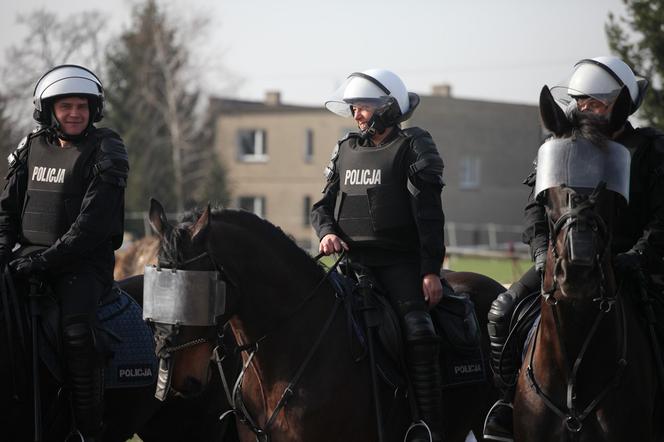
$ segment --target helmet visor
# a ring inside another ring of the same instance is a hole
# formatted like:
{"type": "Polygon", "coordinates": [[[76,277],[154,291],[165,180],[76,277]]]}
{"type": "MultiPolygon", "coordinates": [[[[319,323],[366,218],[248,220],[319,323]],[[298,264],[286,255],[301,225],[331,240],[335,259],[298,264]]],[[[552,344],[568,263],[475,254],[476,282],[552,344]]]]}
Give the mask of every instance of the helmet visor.
{"type": "Polygon", "coordinates": [[[330,111],[343,117],[353,117],[353,107],[361,107],[376,110],[388,105],[391,97],[372,83],[362,78],[350,76],[336,90],[325,103],[325,107],[330,111]]]}
{"type": "Polygon", "coordinates": [[[614,102],[621,90],[621,86],[614,82],[610,83],[607,81],[591,81],[592,79],[585,80],[584,78],[579,76],[577,72],[574,72],[565,79],[559,82],[554,86],[550,88],[553,97],[563,109],[568,109],[576,106],[578,100],[593,99],[607,106],[614,102]]]}

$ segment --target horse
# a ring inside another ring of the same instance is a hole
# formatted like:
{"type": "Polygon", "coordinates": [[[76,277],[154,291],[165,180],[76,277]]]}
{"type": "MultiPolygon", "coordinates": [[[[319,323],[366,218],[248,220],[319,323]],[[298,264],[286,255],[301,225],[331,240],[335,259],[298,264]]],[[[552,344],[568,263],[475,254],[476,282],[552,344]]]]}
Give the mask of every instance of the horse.
{"type": "Polygon", "coordinates": [[[159,243],[158,238],[154,236],[147,236],[138,240],[134,241],[126,247],[116,252],[115,257],[114,278],[117,282],[137,275],[142,275],[144,270],[145,266],[156,263],[157,252],[159,243]]]}
{"type": "MultiPolygon", "coordinates": [[[[657,375],[655,357],[651,349],[643,315],[634,299],[640,297],[633,285],[614,271],[610,249],[613,222],[625,207],[629,196],[629,153],[627,149],[571,122],[545,86],[540,95],[540,111],[544,126],[553,133],[553,138],[542,146],[538,155],[538,173],[535,194],[543,199],[549,223],[550,239],[539,304],[541,312],[525,351],[517,382],[514,403],[514,435],[516,441],[645,441],[662,440],[661,409],[661,381],[657,375]]],[[[624,89],[616,102],[609,122],[610,134],[620,128],[627,117],[629,96],[624,89]]]]}
{"type": "MultiPolygon", "coordinates": [[[[160,203],[152,200],[149,219],[160,240],[159,266],[175,269],[216,275],[226,283],[225,311],[218,319],[219,324],[228,323],[242,355],[243,367],[229,395],[234,406],[240,441],[359,441],[378,440],[369,366],[366,358],[357,360],[351,349],[352,327],[339,307],[343,303],[321,266],[277,227],[249,212],[227,209],[213,210],[208,206],[174,227],[170,224],[160,203]]],[[[444,441],[463,441],[471,430],[480,439],[485,414],[498,394],[489,381],[483,383],[444,389],[444,441]]],[[[209,338],[202,338],[204,351],[196,358],[181,358],[176,350],[171,354],[172,388],[182,393],[190,387],[204,388],[211,348],[209,338]]],[[[479,274],[450,272],[444,276],[456,291],[472,294],[478,308],[478,316],[485,321],[491,301],[505,288],[497,282],[479,274]]],[[[406,403],[395,398],[397,391],[380,382],[381,396],[386,399],[383,407],[386,441],[402,440],[410,422],[406,403]]],[[[200,337],[211,334],[205,327],[193,327],[200,337]]],[[[488,336],[483,332],[483,349],[488,354],[488,336]]],[[[196,333],[187,338],[194,345],[196,333]]]]}

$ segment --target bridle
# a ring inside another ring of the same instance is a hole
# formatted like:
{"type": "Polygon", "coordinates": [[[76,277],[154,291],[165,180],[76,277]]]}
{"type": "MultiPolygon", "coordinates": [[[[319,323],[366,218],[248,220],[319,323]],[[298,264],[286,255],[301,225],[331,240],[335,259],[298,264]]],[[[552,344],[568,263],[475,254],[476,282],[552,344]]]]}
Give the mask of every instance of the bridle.
{"type": "Polygon", "coordinates": [[[537,324],[526,373],[532,387],[548,408],[562,419],[571,440],[576,440],[583,426],[583,422],[598,405],[611,389],[617,386],[627,364],[627,338],[626,315],[621,295],[622,283],[614,293],[607,293],[607,280],[602,263],[605,256],[609,251],[608,230],[603,218],[594,210],[599,193],[605,189],[605,183],[600,183],[589,196],[572,195],[576,205],[571,205],[553,224],[550,220],[549,230],[550,234],[549,241],[554,261],[551,287],[547,291],[542,286],[543,303],[549,307],[553,316],[558,343],[563,359],[564,374],[567,379],[565,405],[557,405],[538,383],[534,371],[534,358],[541,322],[537,324]],[[565,251],[569,254],[569,250],[559,251],[556,240],[563,229],[567,227],[563,244],[568,244],[569,231],[577,224],[584,224],[592,228],[593,238],[602,237],[604,245],[594,257],[592,265],[597,266],[600,277],[599,291],[601,296],[592,299],[597,305],[597,313],[590,329],[584,339],[580,350],[570,370],[570,360],[561,331],[561,325],[557,295],[561,289],[557,275],[564,259],[565,251]],[[614,304],[622,337],[614,376],[585,408],[579,409],[577,398],[577,375],[585,354],[602,320],[612,309],[614,304]]]}
{"type": "MultiPolygon", "coordinates": [[[[235,349],[235,353],[247,352],[247,357],[231,391],[221,363],[228,356],[223,346],[221,336],[213,352],[213,357],[216,362],[228,402],[232,408],[221,415],[219,419],[222,420],[234,413],[255,435],[257,442],[268,442],[270,438],[269,432],[281,410],[285,407],[290,399],[294,396],[297,385],[309,363],[318,349],[324,337],[332,324],[342,302],[346,301],[340,291],[335,291],[335,303],[312,345],[293,376],[284,389],[272,412],[265,422],[264,426],[260,426],[255,418],[251,414],[245,404],[242,393],[242,383],[247,370],[259,350],[259,343],[265,340],[268,336],[287,323],[312,299],[317,295],[318,290],[336,268],[345,255],[342,251],[339,257],[310,291],[306,297],[289,313],[275,322],[275,325],[253,342],[242,345],[235,349]]],[[[321,255],[317,255],[317,261],[321,255]]]]}
{"type": "MultiPolygon", "coordinates": [[[[181,333],[183,325],[178,322],[172,323],[164,323],[156,321],[148,321],[154,332],[154,337],[156,344],[155,352],[159,360],[158,376],[155,397],[160,400],[164,400],[169,393],[174,397],[187,398],[193,397],[178,390],[171,385],[173,355],[178,352],[202,344],[208,343],[215,346],[217,342],[217,332],[209,333],[204,336],[187,340],[181,340],[181,333]]],[[[217,265],[208,249],[202,253],[182,262],[174,258],[167,260],[159,260],[156,267],[157,271],[173,271],[183,269],[193,263],[205,258],[209,259],[214,272],[223,275],[223,269],[217,265]]],[[[221,275],[222,280],[228,280],[221,275]]]]}

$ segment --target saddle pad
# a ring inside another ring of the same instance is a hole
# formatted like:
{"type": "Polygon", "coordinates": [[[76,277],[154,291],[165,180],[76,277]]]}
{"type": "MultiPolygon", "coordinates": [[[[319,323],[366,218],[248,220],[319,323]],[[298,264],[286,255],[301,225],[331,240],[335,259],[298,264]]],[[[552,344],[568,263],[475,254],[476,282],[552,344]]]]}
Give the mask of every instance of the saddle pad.
{"type": "Polygon", "coordinates": [[[481,347],[481,336],[473,302],[466,293],[455,293],[449,286],[440,303],[430,311],[435,327],[442,341],[440,362],[443,388],[486,382],[486,366],[481,347]]]}
{"type": "Polygon", "coordinates": [[[521,364],[527,356],[527,352],[531,342],[533,339],[541,318],[541,314],[538,314],[535,320],[530,327],[526,338],[523,344],[521,354],[521,364]]]}
{"type": "Polygon", "coordinates": [[[148,325],[142,320],[142,310],[138,303],[125,292],[121,292],[117,298],[99,308],[97,315],[101,325],[101,331],[105,336],[105,342],[112,355],[105,369],[105,388],[139,387],[152,385],[155,381],[157,370],[157,361],[152,333],[148,325]]]}

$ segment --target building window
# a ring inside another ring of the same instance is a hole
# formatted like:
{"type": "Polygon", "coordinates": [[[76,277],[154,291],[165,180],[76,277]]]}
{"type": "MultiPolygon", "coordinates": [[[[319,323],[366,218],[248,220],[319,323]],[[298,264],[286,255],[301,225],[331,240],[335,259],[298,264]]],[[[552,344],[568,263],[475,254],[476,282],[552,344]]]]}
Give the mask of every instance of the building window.
{"type": "Polygon", "coordinates": [[[265,197],[259,196],[242,196],[238,198],[238,206],[239,208],[253,213],[260,217],[264,218],[266,213],[265,197]]]}
{"type": "Polygon", "coordinates": [[[307,195],[308,196],[304,196],[303,201],[303,225],[306,227],[310,225],[310,214],[312,205],[311,201],[311,197],[307,195]]]}
{"type": "Polygon", "coordinates": [[[479,157],[462,157],[459,170],[459,189],[478,189],[480,185],[481,162],[479,157]]]}
{"type": "Polygon", "coordinates": [[[304,159],[305,163],[310,163],[313,161],[314,151],[314,144],[313,129],[307,129],[305,133],[304,159]]]}
{"type": "Polygon", "coordinates": [[[238,160],[245,162],[264,162],[268,160],[267,149],[267,139],[265,130],[255,129],[239,129],[237,138],[238,160]]]}

